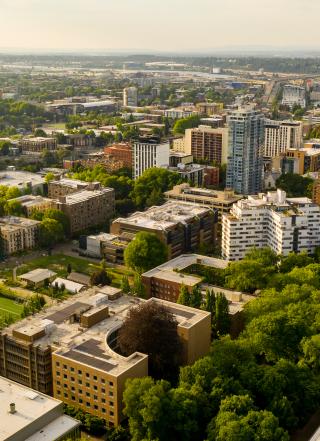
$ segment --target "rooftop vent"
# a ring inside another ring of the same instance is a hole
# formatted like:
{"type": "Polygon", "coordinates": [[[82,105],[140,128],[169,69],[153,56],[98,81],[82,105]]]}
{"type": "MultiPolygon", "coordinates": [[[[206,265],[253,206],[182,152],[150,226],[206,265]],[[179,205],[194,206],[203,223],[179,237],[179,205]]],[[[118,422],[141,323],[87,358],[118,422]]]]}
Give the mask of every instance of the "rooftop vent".
{"type": "Polygon", "coordinates": [[[9,413],[11,414],[15,414],[16,412],[16,410],[15,403],[10,403],[10,408],[9,413]]]}

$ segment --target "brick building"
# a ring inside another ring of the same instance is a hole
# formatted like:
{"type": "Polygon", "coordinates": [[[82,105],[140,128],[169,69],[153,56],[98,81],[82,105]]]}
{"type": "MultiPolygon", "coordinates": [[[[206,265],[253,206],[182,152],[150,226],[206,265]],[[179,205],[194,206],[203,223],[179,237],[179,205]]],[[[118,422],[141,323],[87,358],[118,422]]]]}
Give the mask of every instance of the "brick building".
{"type": "Polygon", "coordinates": [[[123,162],[124,166],[130,168],[132,168],[133,160],[133,156],[132,147],[130,143],[117,143],[119,144],[114,144],[110,146],[105,147],[104,150],[105,154],[109,155],[116,160],[119,161],[123,162]]]}
{"type": "Polygon", "coordinates": [[[51,151],[56,150],[57,146],[57,142],[56,138],[35,137],[33,138],[25,138],[21,140],[19,144],[23,153],[40,153],[44,151],[45,150],[49,150],[51,151]]]}
{"type": "Polygon", "coordinates": [[[228,128],[217,128],[215,129],[208,126],[200,126],[197,128],[187,129],[185,133],[185,152],[193,155],[195,160],[204,160],[210,162],[214,162],[218,165],[227,163],[228,145],[228,128]]]}

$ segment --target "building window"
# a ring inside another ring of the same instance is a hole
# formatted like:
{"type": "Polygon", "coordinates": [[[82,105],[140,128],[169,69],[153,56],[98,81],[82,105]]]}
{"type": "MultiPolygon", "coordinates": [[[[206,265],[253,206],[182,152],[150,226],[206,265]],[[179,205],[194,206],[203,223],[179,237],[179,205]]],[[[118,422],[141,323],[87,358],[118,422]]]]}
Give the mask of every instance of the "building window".
{"type": "Polygon", "coordinates": [[[56,366],[60,367],[58,366],[60,366],[60,362],[57,361],[56,364],[56,366]]]}
{"type": "Polygon", "coordinates": [[[112,411],[109,412],[111,417],[112,416],[114,415],[114,412],[112,411]]]}
{"type": "Polygon", "coordinates": [[[78,374],[81,375],[82,373],[82,371],[80,370],[78,370],[78,374]]]}

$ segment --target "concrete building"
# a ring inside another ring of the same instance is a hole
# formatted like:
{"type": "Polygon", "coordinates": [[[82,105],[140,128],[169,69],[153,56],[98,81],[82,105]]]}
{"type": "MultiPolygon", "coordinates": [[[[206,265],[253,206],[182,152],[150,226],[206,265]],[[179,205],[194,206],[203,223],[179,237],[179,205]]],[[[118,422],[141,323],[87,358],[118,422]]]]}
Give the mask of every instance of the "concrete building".
{"type": "Polygon", "coordinates": [[[315,178],[312,189],[312,200],[314,204],[320,205],[320,181],[319,176],[316,180],[315,178]]]}
{"type": "MultiPolygon", "coordinates": [[[[97,288],[76,294],[66,301],[12,325],[2,330],[0,340],[0,374],[28,386],[32,385],[37,390],[46,389],[65,403],[77,407],[98,417],[105,419],[109,425],[118,425],[123,419],[123,392],[127,378],[143,377],[148,375],[148,356],[137,352],[125,357],[118,353],[117,336],[129,310],[144,302],[142,299],[123,296],[109,291],[105,292],[97,288]]],[[[184,363],[189,364],[208,353],[210,346],[211,320],[209,313],[180,305],[176,305],[157,299],[149,299],[148,302],[156,302],[167,308],[174,316],[178,323],[178,333],[181,337],[184,352],[184,363]]]]}
{"type": "Polygon", "coordinates": [[[174,108],[168,109],[164,111],[164,116],[167,118],[174,119],[178,119],[187,118],[191,116],[194,116],[199,114],[200,113],[193,108],[177,107],[179,108],[174,108]]]}
{"type": "Polygon", "coordinates": [[[3,251],[5,255],[10,255],[19,252],[32,249],[38,246],[39,233],[40,227],[40,222],[35,220],[19,217],[8,216],[0,218],[0,235],[2,242],[3,251]]]}
{"type": "Polygon", "coordinates": [[[62,177],[60,180],[50,181],[48,184],[48,197],[52,199],[58,199],[62,196],[64,196],[78,192],[90,188],[94,188],[101,184],[98,182],[91,182],[91,183],[79,180],[71,179],[62,177]]]}
{"type": "Polygon", "coordinates": [[[133,178],[136,179],[143,174],[144,171],[150,168],[155,167],[160,167],[169,165],[169,160],[170,148],[169,143],[160,143],[148,141],[144,142],[135,142],[133,146],[133,178]]]}
{"type": "Polygon", "coordinates": [[[24,191],[27,189],[31,191],[34,195],[39,191],[42,193],[44,189],[45,181],[44,177],[36,173],[27,172],[23,171],[10,170],[0,171],[0,184],[9,187],[17,187],[19,190],[24,191]]]}
{"type": "Polygon", "coordinates": [[[179,185],[174,186],[173,189],[164,193],[166,199],[187,202],[210,208],[217,211],[219,224],[221,223],[223,214],[229,213],[234,203],[243,198],[243,195],[235,195],[234,191],[231,190],[219,191],[202,188],[191,187],[187,182],[179,185]]]}
{"type": "Polygon", "coordinates": [[[44,286],[46,283],[48,284],[54,280],[57,274],[49,269],[37,268],[33,270],[23,274],[18,277],[21,280],[26,283],[28,287],[37,288],[44,286]]]}
{"type": "Polygon", "coordinates": [[[216,233],[217,215],[215,211],[209,208],[183,202],[173,201],[169,201],[163,205],[153,207],[143,212],[137,212],[126,218],[119,218],[113,221],[110,232],[112,234],[119,235],[123,233],[129,233],[134,234],[140,231],[145,231],[156,234],[168,247],[169,258],[176,257],[185,252],[194,251],[202,244],[214,244],[216,240],[216,233]]]}
{"type": "Polygon", "coordinates": [[[318,146],[314,148],[310,147],[306,147],[298,149],[289,149],[281,156],[289,162],[293,160],[294,167],[293,171],[299,174],[303,175],[309,172],[315,172],[320,171],[320,147],[318,143],[318,146]]]}
{"type": "Polygon", "coordinates": [[[299,105],[303,108],[307,107],[306,106],[306,92],[304,87],[299,86],[292,84],[288,84],[283,87],[283,93],[282,104],[288,106],[291,110],[294,105],[299,105]]]}
{"type": "Polygon", "coordinates": [[[28,217],[35,211],[43,211],[54,207],[54,203],[51,199],[40,196],[30,195],[24,195],[17,198],[9,200],[12,201],[16,201],[20,203],[24,212],[24,214],[28,217]]]}
{"type": "Polygon", "coordinates": [[[222,256],[229,260],[241,260],[249,250],[254,247],[259,248],[269,246],[275,253],[287,256],[291,252],[298,252],[305,251],[309,254],[314,253],[316,247],[320,246],[320,207],[307,198],[287,198],[285,192],[279,189],[275,192],[270,192],[238,201],[232,208],[229,214],[223,215],[222,228],[222,256]]]}
{"type": "Polygon", "coordinates": [[[196,106],[201,114],[203,114],[209,116],[215,115],[222,111],[224,106],[223,103],[212,103],[204,102],[202,103],[198,103],[196,106]]]}
{"type": "Polygon", "coordinates": [[[126,107],[137,107],[138,105],[138,90],[137,88],[133,86],[134,87],[128,87],[123,90],[123,106],[126,107]]]}
{"type": "Polygon", "coordinates": [[[285,153],[287,149],[294,148],[299,149],[302,145],[302,123],[294,121],[270,121],[272,120],[266,122],[265,127],[264,155],[264,157],[272,158],[278,156],[282,153],[285,153]]]}
{"type": "Polygon", "coordinates": [[[133,167],[132,166],[133,158],[132,145],[129,143],[117,143],[119,144],[114,144],[110,146],[105,147],[104,150],[105,154],[109,155],[116,160],[119,161],[123,162],[123,166],[129,168],[133,167]]]}
{"type": "Polygon", "coordinates": [[[96,184],[87,187],[87,189],[72,193],[62,196],[54,202],[56,208],[66,214],[70,222],[70,231],[71,235],[85,230],[89,228],[101,225],[107,225],[110,219],[113,217],[115,208],[115,200],[114,189],[101,187],[101,184],[96,184]]]}
{"type": "Polygon", "coordinates": [[[193,155],[194,159],[199,160],[205,160],[209,162],[214,162],[218,165],[227,163],[228,151],[228,128],[219,128],[215,129],[208,126],[200,126],[197,128],[187,129],[185,133],[185,152],[193,155]]]}
{"type": "Polygon", "coordinates": [[[175,167],[163,167],[161,168],[166,168],[168,170],[178,174],[183,180],[187,180],[192,183],[192,185],[201,187],[203,185],[206,167],[202,165],[198,164],[186,164],[180,163],[175,167]]]}
{"type": "Polygon", "coordinates": [[[237,193],[246,195],[251,194],[255,194],[261,191],[262,185],[263,161],[264,129],[265,122],[264,115],[257,111],[250,109],[239,109],[234,111],[228,116],[229,136],[229,144],[226,187],[232,189],[237,193]]]}
{"type": "Polygon", "coordinates": [[[171,141],[171,147],[173,151],[180,152],[184,153],[185,151],[185,138],[183,137],[179,137],[181,138],[176,138],[171,141]]]}
{"type": "Polygon", "coordinates": [[[31,138],[26,138],[22,139],[19,143],[19,145],[22,151],[22,153],[27,154],[37,154],[41,153],[45,150],[53,151],[56,150],[57,146],[57,142],[56,138],[37,137],[33,137],[31,138]]]}
{"type": "Polygon", "coordinates": [[[63,404],[62,401],[53,398],[3,377],[0,377],[1,404],[0,409],[0,439],[8,441],[45,441],[80,440],[80,422],[64,414],[63,404]]]}

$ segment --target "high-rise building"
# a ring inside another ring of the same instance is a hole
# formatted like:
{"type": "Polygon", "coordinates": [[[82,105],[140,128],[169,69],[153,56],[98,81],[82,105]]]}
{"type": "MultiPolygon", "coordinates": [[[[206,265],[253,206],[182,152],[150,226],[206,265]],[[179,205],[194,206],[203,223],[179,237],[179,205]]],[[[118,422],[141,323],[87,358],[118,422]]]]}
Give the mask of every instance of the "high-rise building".
{"type": "Polygon", "coordinates": [[[228,260],[238,260],[244,258],[247,252],[253,248],[269,247],[278,254],[287,255],[291,252],[300,252],[305,251],[310,254],[314,253],[316,247],[320,246],[320,208],[309,199],[305,197],[299,198],[287,198],[285,192],[279,189],[275,192],[270,192],[238,201],[232,208],[230,214],[224,214],[222,224],[222,256],[228,260]]]}
{"type": "Polygon", "coordinates": [[[168,166],[169,162],[170,148],[169,143],[159,143],[155,141],[149,140],[134,143],[133,150],[133,175],[134,179],[136,179],[143,174],[144,171],[148,169],[153,167],[157,167],[168,166]]]}
{"type": "Polygon", "coordinates": [[[206,160],[210,162],[214,162],[219,165],[227,162],[228,146],[228,128],[218,128],[214,129],[208,126],[200,126],[197,128],[187,129],[185,133],[185,152],[193,155],[194,159],[206,160]]]}
{"type": "Polygon", "coordinates": [[[305,88],[294,84],[288,84],[283,87],[283,95],[282,104],[287,106],[291,108],[295,105],[299,105],[303,108],[307,107],[306,106],[306,101],[305,88]]]}
{"type": "Polygon", "coordinates": [[[128,87],[123,90],[123,105],[126,107],[137,107],[138,105],[138,90],[137,88],[133,86],[134,87],[128,87]]]}
{"type": "Polygon", "coordinates": [[[265,120],[264,115],[258,111],[250,109],[238,109],[230,114],[227,120],[229,128],[229,144],[227,173],[226,186],[234,190],[238,193],[246,195],[251,194],[255,194],[262,190],[263,156],[264,132],[265,120]]]}
{"type": "Polygon", "coordinates": [[[295,121],[271,121],[266,121],[265,128],[264,156],[269,158],[276,157],[283,153],[290,148],[300,148],[302,143],[302,123],[295,121]]]}

